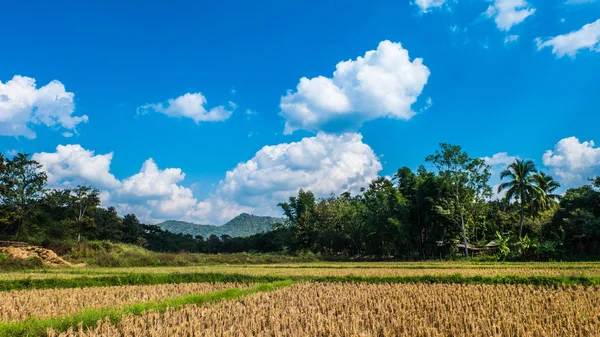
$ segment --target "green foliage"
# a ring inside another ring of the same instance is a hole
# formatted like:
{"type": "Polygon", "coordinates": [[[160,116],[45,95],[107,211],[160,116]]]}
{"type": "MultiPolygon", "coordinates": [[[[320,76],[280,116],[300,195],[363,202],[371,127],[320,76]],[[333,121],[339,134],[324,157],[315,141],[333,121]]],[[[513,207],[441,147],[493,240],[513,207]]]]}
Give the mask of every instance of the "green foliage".
{"type": "Polygon", "coordinates": [[[203,264],[261,264],[295,262],[311,262],[320,260],[316,255],[304,255],[296,256],[277,254],[259,254],[240,253],[234,254],[205,254],[183,253],[156,252],[134,245],[118,243],[118,244],[105,241],[78,242],[70,248],[69,253],[63,254],[65,258],[75,263],[85,263],[92,266],[107,267],[133,267],[156,266],[187,266],[203,264]]]}
{"type": "Polygon", "coordinates": [[[529,160],[522,160],[516,159],[514,163],[510,164],[506,170],[502,171],[500,176],[503,181],[506,177],[510,180],[501,184],[498,188],[498,193],[506,189],[506,194],[505,198],[509,200],[516,199],[519,203],[521,212],[520,215],[520,222],[519,237],[522,237],[525,205],[527,201],[532,200],[542,194],[541,188],[535,185],[534,173],[538,173],[534,163],[529,160]]]}
{"type": "Polygon", "coordinates": [[[510,239],[509,237],[502,236],[501,232],[496,232],[497,238],[496,240],[498,253],[500,259],[505,260],[509,258],[511,256],[510,239]]]}
{"type": "Polygon", "coordinates": [[[33,269],[38,269],[43,267],[42,261],[38,257],[33,257],[26,259],[18,259],[12,258],[9,254],[0,252],[0,271],[28,270],[33,269]]]}
{"type": "Polygon", "coordinates": [[[3,214],[4,222],[8,227],[7,234],[11,234],[15,238],[27,238],[30,229],[28,221],[39,200],[43,194],[47,178],[46,173],[42,171],[42,166],[31,158],[30,154],[25,154],[19,153],[11,159],[0,158],[3,162],[1,166],[0,176],[2,197],[1,199],[4,210],[3,214]]]}
{"type": "Polygon", "coordinates": [[[478,209],[473,205],[481,200],[491,196],[491,189],[488,184],[491,175],[490,168],[482,159],[476,158],[470,158],[466,152],[459,146],[444,143],[440,143],[441,150],[436,150],[435,154],[426,157],[425,161],[434,164],[438,171],[439,176],[446,184],[452,197],[437,207],[438,212],[461,226],[465,255],[468,255],[468,241],[466,223],[466,213],[470,210],[478,209]]]}
{"type": "Polygon", "coordinates": [[[70,278],[48,278],[34,279],[30,278],[24,279],[16,279],[12,280],[0,279],[0,291],[8,291],[28,289],[43,289],[76,288],[133,285],[147,285],[166,284],[189,283],[204,282],[217,283],[257,283],[272,282],[284,280],[284,277],[274,276],[254,276],[238,274],[198,273],[173,273],[167,274],[153,273],[141,274],[127,273],[107,276],[96,276],[92,277],[86,276],[70,278]]]}
{"type": "Polygon", "coordinates": [[[545,226],[543,232],[545,237],[553,237],[562,236],[563,247],[566,251],[581,255],[600,255],[600,192],[588,185],[567,190],[565,194],[561,200],[560,205],[549,224],[545,226]]]}

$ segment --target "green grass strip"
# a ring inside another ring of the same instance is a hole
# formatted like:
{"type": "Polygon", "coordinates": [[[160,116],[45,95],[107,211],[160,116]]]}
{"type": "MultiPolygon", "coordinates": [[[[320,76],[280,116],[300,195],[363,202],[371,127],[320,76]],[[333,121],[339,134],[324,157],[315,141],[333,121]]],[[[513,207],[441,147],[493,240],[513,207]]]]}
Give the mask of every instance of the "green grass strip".
{"type": "Polygon", "coordinates": [[[600,277],[578,276],[531,276],[509,275],[486,276],[478,275],[470,275],[466,276],[459,273],[448,275],[431,275],[409,276],[358,276],[354,275],[340,276],[304,277],[298,278],[293,276],[289,278],[296,281],[307,280],[318,282],[343,282],[366,283],[414,283],[437,284],[486,284],[490,285],[509,284],[532,285],[538,286],[555,287],[566,285],[574,286],[577,285],[589,286],[600,285],[600,277]]]}
{"type": "Polygon", "coordinates": [[[45,319],[41,319],[33,317],[23,321],[11,322],[0,322],[0,337],[5,337],[45,336],[48,328],[52,328],[58,331],[65,331],[70,327],[75,327],[82,322],[84,327],[92,327],[96,325],[98,321],[108,317],[112,322],[117,323],[124,315],[139,315],[150,310],[157,312],[163,312],[168,308],[194,304],[199,305],[220,300],[229,300],[259,292],[271,291],[293,284],[291,280],[263,284],[248,288],[237,288],[202,294],[188,295],[163,301],[148,302],[131,305],[119,308],[97,309],[87,309],[75,314],[45,319]]]}
{"type": "Polygon", "coordinates": [[[85,276],[72,278],[47,278],[37,279],[33,278],[0,280],[0,291],[6,291],[30,289],[44,289],[75,288],[109,286],[138,285],[148,285],[205,282],[218,283],[263,283],[281,281],[289,278],[274,276],[256,276],[237,274],[207,273],[182,273],[160,274],[127,273],[108,276],[90,277],[85,276]]]}
{"type": "Polygon", "coordinates": [[[429,274],[413,276],[362,276],[356,275],[334,276],[257,276],[238,274],[205,273],[141,274],[136,273],[132,274],[121,274],[112,276],[92,277],[62,278],[32,279],[0,280],[0,291],[31,289],[66,288],[74,288],[108,286],[139,285],[150,285],[203,282],[220,283],[236,282],[241,283],[266,283],[286,280],[301,281],[332,282],[398,283],[433,283],[456,284],[519,284],[543,286],[579,285],[589,286],[600,285],[600,277],[596,276],[574,275],[556,275],[552,276],[536,275],[525,276],[521,275],[500,275],[494,276],[472,275],[463,275],[459,273],[448,275],[433,275],[429,274]]]}

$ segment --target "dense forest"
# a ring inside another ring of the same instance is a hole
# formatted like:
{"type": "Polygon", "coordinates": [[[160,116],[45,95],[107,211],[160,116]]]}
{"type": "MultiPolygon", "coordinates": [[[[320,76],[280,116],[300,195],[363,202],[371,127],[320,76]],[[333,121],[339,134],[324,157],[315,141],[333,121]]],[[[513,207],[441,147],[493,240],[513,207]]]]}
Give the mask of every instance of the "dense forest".
{"type": "Polygon", "coordinates": [[[156,225],[142,224],[134,214],[120,216],[114,207],[100,207],[99,190],[87,185],[80,185],[71,189],[49,189],[43,167],[26,154],[18,154],[10,158],[0,155],[0,239],[18,240],[46,246],[59,242],[78,242],[84,240],[103,240],[135,244],[155,251],[220,253],[229,252],[280,252],[285,253],[312,252],[331,257],[358,257],[412,259],[446,258],[483,251],[492,251],[495,258],[507,260],[594,258],[600,256],[600,176],[590,180],[590,184],[568,189],[562,196],[555,192],[561,185],[549,175],[539,171],[532,161],[517,160],[501,172],[502,182],[495,192],[489,184],[491,169],[482,159],[470,157],[460,146],[440,143],[440,149],[425,159],[425,163],[415,171],[403,166],[391,179],[381,177],[373,181],[355,196],[348,192],[319,199],[310,191],[299,190],[298,194],[279,204],[286,219],[274,225],[272,231],[241,237],[211,235],[207,237],[171,233],[156,225]],[[503,194],[501,199],[493,198],[494,192],[503,194]]]}

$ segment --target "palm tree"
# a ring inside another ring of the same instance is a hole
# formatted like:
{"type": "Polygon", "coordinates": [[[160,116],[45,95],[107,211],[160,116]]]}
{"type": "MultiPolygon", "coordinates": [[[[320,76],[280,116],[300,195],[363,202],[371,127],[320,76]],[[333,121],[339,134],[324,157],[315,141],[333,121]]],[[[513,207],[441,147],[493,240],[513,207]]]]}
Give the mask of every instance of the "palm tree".
{"type": "Polygon", "coordinates": [[[553,208],[557,206],[559,201],[561,197],[559,194],[552,193],[561,186],[552,176],[548,175],[543,172],[538,173],[533,175],[534,180],[538,188],[541,190],[542,194],[536,197],[533,202],[532,208],[537,212],[553,208]]]}
{"type": "Polygon", "coordinates": [[[523,223],[525,202],[532,199],[541,194],[540,188],[535,184],[534,175],[537,171],[534,163],[530,160],[522,160],[516,159],[514,163],[510,164],[500,175],[501,179],[508,178],[511,180],[503,183],[498,187],[498,193],[506,189],[506,197],[508,201],[514,199],[519,202],[521,210],[520,217],[520,227],[519,238],[522,234],[523,223]]]}

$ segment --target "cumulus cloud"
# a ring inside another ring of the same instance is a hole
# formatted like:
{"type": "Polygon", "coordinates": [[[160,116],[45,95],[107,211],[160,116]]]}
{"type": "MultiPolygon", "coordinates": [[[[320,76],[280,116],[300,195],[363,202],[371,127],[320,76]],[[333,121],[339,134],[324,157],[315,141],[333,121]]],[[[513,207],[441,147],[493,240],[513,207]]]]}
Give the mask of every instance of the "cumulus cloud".
{"type": "Polygon", "coordinates": [[[169,168],[164,170],[160,170],[154,160],[151,158],[144,162],[140,171],[140,172],[124,180],[119,191],[120,194],[126,196],[153,197],[163,197],[171,194],[173,186],[184,179],[185,175],[180,168],[169,168]]]}
{"type": "Polygon", "coordinates": [[[425,13],[429,12],[431,8],[437,8],[442,6],[445,2],[445,0],[415,0],[414,3],[416,5],[420,8],[421,12],[425,13]]]}
{"type": "Polygon", "coordinates": [[[526,0],[494,0],[494,3],[488,7],[484,14],[489,18],[493,18],[499,30],[508,31],[514,26],[524,21],[528,17],[535,13],[536,9],[528,4],[526,0]]]}
{"type": "Polygon", "coordinates": [[[547,47],[552,47],[552,53],[556,55],[560,58],[566,55],[574,57],[580,49],[588,49],[591,51],[600,52],[600,18],[594,22],[583,26],[580,30],[574,31],[563,35],[559,35],[548,39],[537,38],[536,41],[538,51],[547,47]]]}
{"type": "Polygon", "coordinates": [[[366,187],[370,181],[377,177],[382,166],[372,149],[363,142],[361,134],[351,134],[335,135],[320,133],[313,137],[305,138],[298,142],[286,143],[264,147],[256,153],[252,159],[239,164],[232,170],[228,172],[217,188],[216,197],[228,201],[233,201],[238,205],[249,207],[262,213],[273,214],[277,212],[277,204],[296,194],[300,188],[309,189],[318,196],[324,196],[345,191],[358,192],[361,187],[366,187]]]}
{"type": "Polygon", "coordinates": [[[180,218],[185,215],[187,211],[195,206],[197,202],[190,188],[178,185],[184,180],[185,175],[180,168],[169,168],[161,170],[151,157],[143,163],[139,173],[133,175],[123,180],[120,187],[113,193],[116,199],[120,202],[128,205],[133,204],[144,205],[150,209],[147,213],[154,219],[180,218]]]}
{"type": "Polygon", "coordinates": [[[232,110],[228,110],[223,106],[217,106],[207,111],[204,105],[208,102],[202,93],[198,92],[199,93],[187,93],[174,99],[170,99],[165,103],[167,104],[161,103],[146,104],[137,108],[137,114],[144,114],[150,111],[153,111],[164,114],[168,116],[181,118],[182,117],[193,119],[196,123],[205,122],[212,122],[225,121],[231,116],[233,111],[237,106],[235,103],[230,101],[228,104],[232,110]]]}
{"type": "Polygon", "coordinates": [[[491,158],[487,156],[482,158],[486,164],[492,166],[492,167],[497,166],[507,166],[514,162],[519,157],[515,156],[511,156],[506,152],[495,153],[491,158]]]}
{"type": "Polygon", "coordinates": [[[43,167],[47,174],[49,185],[55,187],[69,187],[78,184],[88,182],[100,188],[108,188],[110,189],[119,187],[120,183],[110,171],[110,167],[113,156],[112,152],[105,154],[94,154],[94,151],[84,149],[81,145],[76,144],[74,145],[58,145],[55,152],[50,153],[44,152],[32,154],[32,159],[38,161],[43,167]]]}
{"type": "Polygon", "coordinates": [[[66,91],[64,85],[60,82],[55,80],[40,88],[36,88],[36,79],[17,75],[5,83],[0,82],[0,136],[23,136],[32,140],[37,135],[30,127],[34,125],[41,124],[55,128],[61,128],[74,131],[77,125],[88,120],[87,115],[79,116],[73,115],[75,109],[74,100],[74,93],[66,91]]]}
{"type": "Polygon", "coordinates": [[[581,142],[575,137],[569,137],[561,140],[555,145],[554,150],[547,150],[543,156],[543,164],[551,169],[556,176],[560,178],[559,180],[566,185],[571,185],[583,183],[585,179],[600,174],[600,147],[597,147],[593,140],[581,142]]]}
{"type": "Polygon", "coordinates": [[[320,76],[310,79],[302,77],[295,91],[290,91],[280,99],[280,113],[286,120],[284,134],[290,134],[296,130],[302,129],[314,132],[322,131],[333,132],[341,132],[354,131],[366,121],[384,117],[409,120],[416,113],[410,108],[417,100],[427,82],[430,72],[420,57],[410,61],[408,51],[399,43],[394,43],[386,40],[379,43],[377,49],[366,52],[364,56],[351,60],[339,62],[331,78],[320,76]]]}

